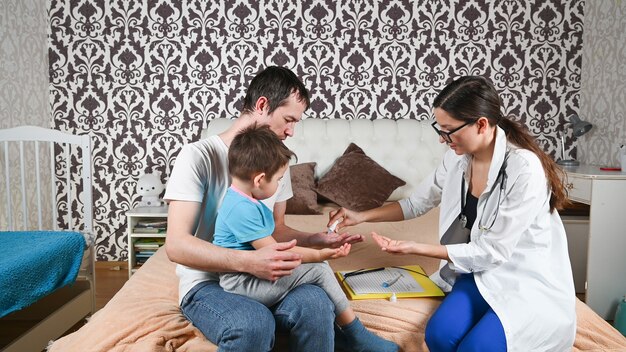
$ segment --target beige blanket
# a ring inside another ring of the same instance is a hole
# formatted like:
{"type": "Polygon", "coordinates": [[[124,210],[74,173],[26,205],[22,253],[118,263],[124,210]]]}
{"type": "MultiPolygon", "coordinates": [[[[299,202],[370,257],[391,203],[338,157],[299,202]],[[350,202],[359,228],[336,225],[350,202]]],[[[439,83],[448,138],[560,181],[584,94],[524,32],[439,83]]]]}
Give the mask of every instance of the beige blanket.
{"type": "MultiPolygon", "coordinates": [[[[92,316],[90,322],[77,331],[56,341],[50,347],[50,352],[82,351],[131,351],[135,352],[154,351],[217,351],[216,347],[204,338],[201,333],[190,324],[179,311],[177,300],[178,281],[174,271],[175,265],[169,261],[163,247],[134,275],[105,307],[92,316]]],[[[353,301],[352,306],[365,325],[374,332],[399,344],[403,351],[427,351],[424,341],[424,329],[430,315],[440,303],[440,299],[421,298],[417,299],[400,299],[394,303],[384,300],[353,301]]],[[[578,325],[574,351],[626,351],[626,338],[579,300],[577,306],[578,325]]],[[[392,265],[420,264],[428,274],[437,269],[437,261],[428,258],[391,256],[378,250],[368,235],[366,243],[354,245],[350,256],[330,262],[335,270],[343,270],[392,265]]],[[[403,222],[379,224],[362,224],[350,230],[354,233],[369,234],[371,230],[400,239],[410,238],[432,243],[436,241],[437,218],[438,214],[434,211],[420,218],[403,222]]],[[[320,231],[324,227],[327,216],[288,216],[287,222],[294,227],[308,231],[320,231]]]]}

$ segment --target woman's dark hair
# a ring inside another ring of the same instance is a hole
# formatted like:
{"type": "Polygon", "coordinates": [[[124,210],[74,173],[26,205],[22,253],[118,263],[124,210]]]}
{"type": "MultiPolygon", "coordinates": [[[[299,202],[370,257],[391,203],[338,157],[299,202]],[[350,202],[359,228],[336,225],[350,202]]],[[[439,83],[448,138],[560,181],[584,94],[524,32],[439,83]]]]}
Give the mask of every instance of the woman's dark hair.
{"type": "Polygon", "coordinates": [[[240,131],[232,141],[228,151],[229,171],[231,175],[243,180],[248,180],[252,179],[255,173],[265,172],[267,178],[271,178],[282,167],[288,163],[295,154],[288,148],[283,143],[275,133],[267,126],[258,126],[256,123],[240,131]]]}
{"type": "Polygon", "coordinates": [[[536,154],[540,160],[547,178],[549,188],[551,192],[550,205],[550,212],[562,208],[569,203],[563,183],[564,172],[559,168],[552,158],[543,151],[536,142],[534,137],[530,135],[525,126],[504,116],[501,111],[501,103],[500,98],[494,86],[486,78],[478,76],[463,76],[447,85],[438,95],[433,102],[433,108],[441,108],[456,120],[467,122],[472,122],[481,117],[486,117],[492,127],[496,125],[503,129],[509,142],[521,148],[529,150],[536,154]]]}
{"type": "Polygon", "coordinates": [[[242,112],[253,112],[257,101],[261,97],[266,97],[269,104],[269,113],[271,113],[279,107],[284,105],[291,94],[295,93],[299,102],[303,102],[307,110],[310,105],[310,100],[309,93],[304,85],[292,71],[286,68],[277,66],[269,66],[254,77],[251,82],[244,98],[242,112]]]}

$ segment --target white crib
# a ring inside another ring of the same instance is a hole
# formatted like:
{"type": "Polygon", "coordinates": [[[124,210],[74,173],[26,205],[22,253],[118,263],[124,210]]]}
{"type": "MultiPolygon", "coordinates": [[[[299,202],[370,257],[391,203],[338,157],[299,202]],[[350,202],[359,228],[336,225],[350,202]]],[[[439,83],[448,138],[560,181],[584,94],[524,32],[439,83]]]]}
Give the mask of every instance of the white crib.
{"type": "Polygon", "coordinates": [[[49,341],[57,338],[77,323],[95,311],[95,258],[93,226],[91,143],[88,135],[75,135],[31,125],[0,130],[0,160],[2,187],[0,191],[0,229],[11,231],[50,230],[68,230],[80,232],[85,238],[86,244],[77,280],[71,285],[60,288],[30,306],[0,318],[0,349],[6,351],[40,351],[46,348],[49,341]]]}

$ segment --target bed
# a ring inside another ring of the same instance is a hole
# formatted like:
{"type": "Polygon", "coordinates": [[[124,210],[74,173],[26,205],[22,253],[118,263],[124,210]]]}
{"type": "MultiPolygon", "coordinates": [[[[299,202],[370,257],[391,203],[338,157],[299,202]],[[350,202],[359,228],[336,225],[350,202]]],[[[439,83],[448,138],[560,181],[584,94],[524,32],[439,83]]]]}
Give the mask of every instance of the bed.
{"type": "Polygon", "coordinates": [[[40,351],[45,349],[51,340],[55,339],[95,311],[94,239],[92,225],[91,146],[89,135],[79,136],[35,126],[23,126],[0,130],[0,153],[2,181],[1,198],[2,206],[0,240],[3,244],[0,248],[0,348],[4,351],[40,351]]]}
{"type": "MultiPolygon", "coordinates": [[[[189,323],[179,311],[177,303],[178,281],[174,270],[176,265],[168,260],[165,250],[161,248],[132,277],[104,308],[94,314],[88,323],[76,332],[53,342],[50,352],[65,351],[217,351],[216,347],[204,338],[200,332],[189,323]]],[[[446,147],[440,145],[429,123],[412,120],[358,120],[352,121],[307,119],[297,125],[295,135],[286,142],[298,155],[298,163],[317,162],[315,174],[318,178],[328,172],[350,142],[356,143],[373,159],[393,174],[405,180],[407,184],[396,189],[387,200],[394,200],[408,195],[415,186],[439,161],[446,147]]],[[[440,303],[440,298],[420,298],[416,299],[398,299],[396,303],[382,299],[352,301],[351,305],[364,324],[374,332],[399,344],[403,351],[427,351],[424,341],[424,329],[429,317],[440,303]]],[[[576,301],[578,327],[574,351],[626,351],[626,339],[582,302],[576,301]]],[[[386,255],[369,238],[363,243],[354,245],[350,256],[329,262],[334,270],[350,270],[370,267],[417,264],[430,274],[438,268],[438,260],[421,257],[398,257],[386,255]]],[[[390,223],[360,224],[350,230],[355,233],[367,233],[374,231],[401,239],[414,239],[429,243],[437,243],[438,210],[436,209],[422,217],[402,222],[390,223]]],[[[329,212],[336,205],[323,203],[318,205],[319,215],[287,215],[287,225],[307,231],[319,231],[325,228],[329,212]]],[[[219,119],[211,122],[208,129],[203,135],[218,133],[230,124],[229,120],[219,119]]],[[[275,351],[285,351],[285,339],[279,336],[275,351]]]]}

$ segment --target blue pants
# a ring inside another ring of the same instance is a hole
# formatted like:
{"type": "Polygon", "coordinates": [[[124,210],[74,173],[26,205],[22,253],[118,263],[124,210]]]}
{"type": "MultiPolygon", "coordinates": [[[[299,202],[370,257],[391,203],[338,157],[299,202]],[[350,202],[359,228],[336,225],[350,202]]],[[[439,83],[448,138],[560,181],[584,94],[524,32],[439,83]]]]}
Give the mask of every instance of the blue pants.
{"type": "Polygon", "coordinates": [[[506,340],[502,325],[497,315],[482,297],[476,286],[473,274],[465,274],[459,276],[451,291],[445,298],[428,322],[426,327],[425,336],[426,344],[431,352],[449,352],[457,351],[461,352],[472,351],[507,351],[506,340]]]}
{"type": "Polygon", "coordinates": [[[209,340],[218,346],[219,351],[235,351],[239,352],[256,351],[270,351],[274,344],[275,330],[289,332],[290,339],[289,343],[291,351],[330,352],[334,351],[334,306],[323,289],[313,285],[307,284],[298,287],[291,291],[281,302],[269,309],[262,304],[247,297],[226,292],[220,287],[218,282],[207,282],[198,283],[184,298],[181,303],[181,311],[205,336],[209,340]]]}

